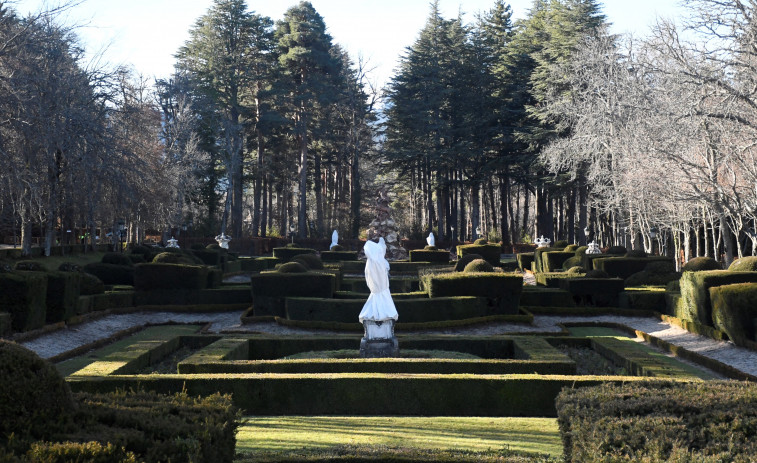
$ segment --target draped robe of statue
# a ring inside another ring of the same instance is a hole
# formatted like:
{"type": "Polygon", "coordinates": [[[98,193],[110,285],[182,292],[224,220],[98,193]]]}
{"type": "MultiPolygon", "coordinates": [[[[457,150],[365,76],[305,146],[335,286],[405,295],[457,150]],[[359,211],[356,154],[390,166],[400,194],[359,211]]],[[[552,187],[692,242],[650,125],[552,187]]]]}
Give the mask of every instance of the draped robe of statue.
{"type": "Polygon", "coordinates": [[[390,293],[389,286],[389,264],[385,257],[386,247],[380,239],[380,243],[376,243],[370,240],[366,242],[364,249],[365,254],[367,258],[365,270],[366,283],[370,290],[370,294],[362,310],[359,315],[359,320],[362,324],[364,320],[383,321],[392,319],[397,320],[398,314],[390,293]]]}
{"type": "Polygon", "coordinates": [[[428,245],[431,246],[435,246],[435,238],[433,232],[430,232],[429,236],[426,239],[428,245]]]}
{"type": "Polygon", "coordinates": [[[338,234],[337,230],[334,230],[332,234],[332,241],[329,249],[331,250],[332,249],[336,246],[338,245],[338,234]]]}

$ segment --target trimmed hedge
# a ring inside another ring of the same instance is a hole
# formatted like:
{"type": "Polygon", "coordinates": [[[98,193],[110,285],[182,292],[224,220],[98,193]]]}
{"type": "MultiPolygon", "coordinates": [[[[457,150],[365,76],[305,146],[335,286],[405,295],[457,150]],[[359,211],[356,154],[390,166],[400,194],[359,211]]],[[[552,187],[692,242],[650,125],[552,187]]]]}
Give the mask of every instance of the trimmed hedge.
{"type": "Polygon", "coordinates": [[[255,316],[268,315],[275,315],[284,317],[286,315],[285,298],[290,297],[308,297],[331,298],[336,290],[336,278],[333,274],[312,272],[292,274],[274,272],[251,275],[251,288],[253,304],[253,311],[255,316]]]}
{"type": "Polygon", "coordinates": [[[223,288],[198,290],[178,289],[157,289],[145,291],[138,291],[134,293],[134,306],[187,305],[217,305],[215,306],[227,305],[250,304],[252,301],[250,290],[246,288],[225,287],[223,288]]]}
{"type": "Polygon", "coordinates": [[[518,268],[523,271],[531,271],[531,264],[534,262],[535,254],[534,252],[529,252],[525,253],[517,253],[516,258],[518,264],[518,268]]]}
{"type": "MultiPolygon", "coordinates": [[[[394,301],[401,321],[405,323],[423,323],[432,321],[457,320],[486,316],[490,314],[486,298],[459,296],[457,297],[448,297],[412,299],[399,299],[394,301]]],[[[287,318],[293,320],[328,321],[347,323],[356,322],[365,301],[354,299],[293,298],[287,298],[285,303],[287,318]]]]}
{"type": "Polygon", "coordinates": [[[666,313],[666,293],[663,286],[655,289],[645,288],[640,288],[636,290],[627,290],[620,293],[619,298],[619,306],[625,308],[640,310],[650,310],[662,313],[666,313]]]}
{"type": "Polygon", "coordinates": [[[741,283],[757,282],[757,272],[734,272],[726,270],[712,270],[709,271],[683,272],[680,282],[681,303],[676,307],[681,313],[674,313],[676,317],[709,326],[713,326],[712,315],[712,310],[709,288],[718,286],[741,283]]]}
{"type": "Polygon", "coordinates": [[[273,248],[273,257],[279,259],[283,262],[288,262],[297,255],[304,254],[315,254],[317,250],[309,248],[285,247],[280,247],[276,248],[273,248]]]}
{"type": "Polygon", "coordinates": [[[479,259],[483,260],[483,256],[478,254],[472,253],[471,254],[467,254],[463,257],[458,259],[455,263],[453,271],[459,272],[463,271],[467,265],[475,260],[479,260],[479,259]]]}
{"type": "Polygon", "coordinates": [[[744,346],[757,340],[757,283],[742,283],[712,287],[709,290],[712,307],[712,316],[714,327],[726,333],[731,340],[737,345],[744,346]]]}
{"type": "Polygon", "coordinates": [[[721,264],[714,259],[710,257],[696,257],[691,259],[683,265],[682,270],[683,272],[692,271],[696,272],[697,271],[720,270],[722,269],[721,264]]]}
{"type": "Polygon", "coordinates": [[[733,261],[727,270],[734,271],[757,271],[757,256],[747,256],[733,261]]]}
{"type": "Polygon", "coordinates": [[[637,273],[645,270],[648,264],[655,262],[668,262],[675,266],[674,259],[665,257],[644,257],[640,258],[628,257],[605,257],[592,260],[593,268],[591,269],[602,270],[612,277],[619,278],[624,280],[637,273]]]}
{"type": "Polygon", "coordinates": [[[144,291],[160,289],[203,289],[207,287],[208,281],[208,268],[204,266],[164,263],[148,263],[136,265],[134,275],[134,286],[136,291],[144,291]]]}
{"type": "Polygon", "coordinates": [[[520,306],[565,307],[574,307],[575,303],[573,299],[572,294],[564,290],[557,288],[546,288],[531,286],[524,286],[523,290],[520,296],[520,306]]]}
{"type": "Polygon", "coordinates": [[[616,461],[673,462],[694,462],[711,463],[727,461],[745,463],[757,460],[757,442],[754,438],[754,431],[757,427],[757,388],[753,383],[711,381],[702,383],[642,382],[619,385],[609,384],[588,388],[565,388],[556,399],[558,422],[563,440],[565,461],[586,463],[616,461]]]}
{"type": "Polygon", "coordinates": [[[44,326],[46,318],[46,297],[48,280],[46,274],[39,272],[26,272],[22,273],[0,273],[0,311],[11,313],[12,328],[15,332],[34,330],[44,326]]]}
{"type": "Polygon", "coordinates": [[[455,272],[453,273],[424,275],[424,283],[430,298],[457,296],[469,296],[486,297],[495,300],[496,307],[494,314],[513,314],[518,313],[520,295],[523,288],[523,276],[516,274],[494,273],[475,273],[455,272]]]}
{"type": "Polygon", "coordinates": [[[560,281],[566,279],[571,278],[577,278],[582,277],[585,275],[580,273],[564,272],[541,272],[535,274],[535,279],[538,286],[549,288],[560,288],[560,281]]]}
{"type": "Polygon", "coordinates": [[[320,253],[321,259],[325,262],[352,261],[358,261],[358,253],[355,251],[339,251],[333,250],[331,251],[323,251],[320,253]]]}
{"type": "Polygon", "coordinates": [[[501,246],[494,244],[485,244],[481,245],[473,244],[468,245],[457,245],[457,254],[458,258],[461,258],[468,254],[479,254],[493,266],[499,266],[502,251],[501,246]]]}
{"type": "Polygon", "coordinates": [[[621,366],[630,374],[636,376],[648,376],[681,379],[698,379],[692,373],[688,371],[678,361],[673,361],[667,356],[658,354],[650,356],[650,351],[633,340],[611,337],[592,337],[591,341],[592,349],[621,366]]]}
{"type": "Polygon", "coordinates": [[[624,283],[622,279],[616,278],[585,278],[577,278],[565,279],[560,281],[560,287],[565,290],[571,293],[577,305],[586,306],[613,307],[617,307],[619,294],[624,288],[624,283]]]}
{"type": "Polygon", "coordinates": [[[225,260],[226,255],[214,249],[204,249],[200,250],[191,250],[192,254],[201,260],[204,264],[209,266],[220,267],[225,260]]]}
{"type": "Polygon", "coordinates": [[[448,264],[450,260],[450,253],[445,250],[409,250],[409,258],[410,262],[427,262],[443,264],[448,264]]]}
{"type": "Polygon", "coordinates": [[[546,272],[550,272],[558,270],[563,268],[563,263],[569,259],[575,257],[575,252],[557,251],[550,251],[542,254],[543,269],[542,271],[546,272]]]}
{"type": "Polygon", "coordinates": [[[135,267],[103,263],[91,263],[83,266],[83,271],[93,275],[100,279],[105,285],[134,285],[134,279],[135,267]]]}
{"type": "MultiPolygon", "coordinates": [[[[216,392],[232,394],[234,403],[248,414],[263,415],[392,415],[415,416],[556,416],[554,399],[563,388],[593,386],[606,381],[617,382],[639,380],[633,377],[538,375],[405,375],[370,373],[349,374],[276,375],[260,374],[151,375],[117,376],[68,380],[73,390],[103,391],[140,386],[146,389],[166,393],[185,390],[191,396],[201,396],[216,392]]],[[[357,349],[356,339],[352,336],[344,345],[357,349]]],[[[405,348],[417,348],[402,340],[399,344],[405,348]]]]}
{"type": "MultiPolygon", "coordinates": [[[[419,291],[420,283],[419,279],[413,278],[394,278],[390,276],[389,281],[390,293],[402,293],[419,291]]],[[[343,278],[341,285],[344,289],[354,292],[358,292],[368,295],[370,291],[364,278],[343,278]]]]}
{"type": "Polygon", "coordinates": [[[63,272],[58,271],[47,273],[46,311],[46,323],[55,323],[68,320],[75,315],[80,294],[82,274],[75,272],[63,272]]]}
{"type": "Polygon", "coordinates": [[[548,247],[542,247],[534,250],[534,267],[535,272],[545,272],[544,255],[547,252],[560,252],[564,251],[564,248],[548,247]]]}
{"type": "Polygon", "coordinates": [[[132,260],[126,254],[115,252],[109,252],[104,254],[101,260],[102,263],[118,265],[129,266],[133,266],[132,260]]]}

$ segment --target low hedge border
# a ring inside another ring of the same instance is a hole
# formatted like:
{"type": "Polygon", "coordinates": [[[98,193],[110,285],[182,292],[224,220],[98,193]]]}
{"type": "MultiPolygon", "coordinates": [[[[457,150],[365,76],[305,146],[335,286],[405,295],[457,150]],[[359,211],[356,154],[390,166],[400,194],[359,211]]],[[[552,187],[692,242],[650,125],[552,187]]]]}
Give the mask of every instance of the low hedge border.
{"type": "MultiPolygon", "coordinates": [[[[394,278],[390,276],[389,281],[389,287],[391,294],[400,293],[417,292],[420,287],[418,278],[394,278]]],[[[359,278],[347,277],[342,280],[341,288],[348,290],[349,292],[360,293],[366,295],[370,293],[370,289],[368,287],[364,277],[359,278]]]]}
{"type": "Polygon", "coordinates": [[[306,248],[284,247],[280,247],[278,248],[273,248],[273,257],[280,260],[285,263],[289,261],[296,256],[302,254],[316,254],[316,249],[306,248]]]}
{"type": "Polygon", "coordinates": [[[622,366],[629,372],[638,376],[648,376],[687,379],[706,379],[695,376],[690,372],[680,366],[672,364],[667,357],[656,358],[632,340],[624,340],[611,337],[596,337],[591,340],[593,349],[597,352],[610,359],[615,363],[622,366]]]}
{"type": "Polygon", "coordinates": [[[161,393],[185,392],[192,396],[204,396],[214,393],[231,394],[235,405],[251,415],[304,415],[337,414],[352,415],[457,416],[525,416],[556,417],[554,400],[562,389],[592,386],[608,382],[616,384],[651,380],[649,378],[608,376],[522,375],[409,375],[352,373],[348,374],[214,374],[192,375],[115,375],[91,378],[72,378],[68,381],[73,391],[101,392],[139,387],[161,393]]]}
{"type": "MultiPolygon", "coordinates": [[[[395,332],[433,330],[459,328],[494,323],[520,323],[529,324],[533,322],[533,315],[523,312],[516,315],[495,315],[458,320],[452,320],[418,323],[408,323],[398,322],[395,326],[395,332]]],[[[350,323],[315,321],[299,320],[291,320],[281,317],[248,317],[242,319],[242,323],[251,323],[269,321],[268,318],[274,318],[277,324],[284,326],[309,329],[317,329],[335,331],[363,332],[363,325],[359,323],[350,323]]],[[[546,332],[541,334],[554,334],[546,332]]]]}
{"type": "Polygon", "coordinates": [[[519,269],[525,272],[531,272],[531,265],[534,261],[534,252],[529,252],[525,253],[520,253],[516,254],[516,258],[519,269]]]}
{"type": "Polygon", "coordinates": [[[580,273],[571,273],[560,271],[562,272],[540,272],[535,274],[535,279],[538,286],[549,288],[560,289],[560,281],[564,279],[571,279],[583,277],[586,274],[580,273]]]}
{"type": "Polygon", "coordinates": [[[430,251],[424,250],[409,250],[409,258],[410,262],[427,262],[441,264],[448,264],[450,261],[450,253],[445,250],[430,251]]]}
{"type": "Polygon", "coordinates": [[[659,318],[660,314],[654,311],[629,309],[613,307],[554,307],[532,306],[524,306],[521,310],[538,315],[578,315],[580,316],[609,315],[635,317],[650,317],[659,318]]]}
{"type": "Polygon", "coordinates": [[[322,251],[320,254],[321,259],[325,262],[355,261],[359,260],[358,259],[358,253],[355,251],[322,251]]]}

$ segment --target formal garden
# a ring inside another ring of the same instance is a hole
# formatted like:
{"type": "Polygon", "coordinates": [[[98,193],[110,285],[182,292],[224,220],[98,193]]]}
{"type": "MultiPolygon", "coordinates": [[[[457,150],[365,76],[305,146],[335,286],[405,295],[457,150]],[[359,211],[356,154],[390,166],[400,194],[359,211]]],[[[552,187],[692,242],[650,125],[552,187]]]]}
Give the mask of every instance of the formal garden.
{"type": "Polygon", "coordinates": [[[2,395],[2,457],[8,461],[354,461],[753,461],[757,370],[749,360],[757,351],[755,331],[756,258],[742,258],[723,270],[711,259],[693,259],[677,273],[671,259],[612,248],[600,250],[560,242],[513,256],[500,254],[500,246],[480,240],[456,247],[457,256],[434,246],[410,251],[408,260],[390,262],[389,286],[399,317],[394,328],[400,354],[390,357],[361,357],[361,338],[367,335],[357,318],[370,293],[357,250],[320,251],[291,244],[273,249],[272,256],[241,256],[215,245],[191,249],[133,246],[124,253],[102,252],[51,258],[22,259],[6,250],[0,275],[2,333],[0,367],[6,386],[2,395]],[[169,319],[103,332],[52,356],[41,347],[73,336],[93,323],[157,311],[169,319]],[[737,348],[745,363],[741,366],[677,342],[684,335],[737,348]],[[679,329],[675,337],[633,327],[640,320],[679,329]],[[205,317],[231,313],[236,323],[215,331],[205,317]],[[191,321],[172,321],[170,312],[191,321]],[[44,359],[26,347],[43,351],[44,359]]]}

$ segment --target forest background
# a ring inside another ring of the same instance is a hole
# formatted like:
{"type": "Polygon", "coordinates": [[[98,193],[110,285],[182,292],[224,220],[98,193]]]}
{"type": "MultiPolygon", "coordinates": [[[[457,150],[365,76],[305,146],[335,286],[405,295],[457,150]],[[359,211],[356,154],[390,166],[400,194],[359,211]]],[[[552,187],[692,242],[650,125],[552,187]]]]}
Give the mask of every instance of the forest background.
{"type": "Polygon", "coordinates": [[[353,59],[329,36],[323,19],[308,1],[290,7],[279,22],[254,13],[241,0],[216,0],[190,30],[190,37],[176,54],[175,73],[154,83],[125,66],[113,69],[86,64],[74,29],[57,20],[62,9],[20,18],[9,5],[0,9],[0,223],[5,235],[18,233],[24,249],[31,247],[33,234],[44,238],[44,247],[71,239],[63,230],[85,230],[84,238],[124,223],[128,241],[140,241],[149,230],[188,230],[196,235],[285,236],[293,224],[299,237],[326,237],[335,228],[345,237],[358,237],[370,220],[372,199],[378,185],[389,185],[403,236],[418,239],[433,230],[439,239],[467,240],[478,231],[505,245],[531,241],[538,236],[581,242],[588,240],[686,255],[710,255],[727,260],[756,250],[757,172],[753,148],[757,85],[755,5],[751,2],[703,0],[687,2],[688,15],[678,23],[661,19],[646,38],[611,35],[599,3],[591,0],[535,0],[525,18],[513,22],[511,6],[499,0],[472,21],[443,17],[434,1],[425,24],[384,89],[371,84],[369,63],[353,59]]]}

